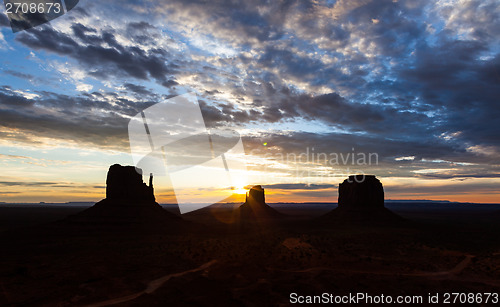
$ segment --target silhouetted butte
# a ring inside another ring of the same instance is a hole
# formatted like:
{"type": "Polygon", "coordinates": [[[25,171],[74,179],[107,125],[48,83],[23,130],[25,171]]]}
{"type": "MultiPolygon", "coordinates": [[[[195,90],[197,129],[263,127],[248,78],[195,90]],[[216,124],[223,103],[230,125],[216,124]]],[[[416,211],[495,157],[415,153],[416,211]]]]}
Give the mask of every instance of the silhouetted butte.
{"type": "Polygon", "coordinates": [[[337,225],[389,225],[400,222],[404,219],[384,207],[384,191],[382,183],[373,175],[351,175],[339,185],[338,192],[338,207],[320,218],[320,220],[337,225]]]}
{"type": "Polygon", "coordinates": [[[237,210],[239,213],[239,215],[242,220],[249,219],[251,220],[257,218],[278,218],[283,216],[283,215],[265,203],[265,192],[264,188],[260,185],[256,185],[251,188],[247,193],[245,203],[240,206],[237,210]]]}
{"type": "Polygon", "coordinates": [[[144,183],[142,177],[142,170],[133,166],[122,166],[118,164],[114,164],[109,169],[106,182],[106,198],[100,201],[93,206],[69,218],[72,222],[84,223],[90,225],[111,227],[130,226],[140,229],[162,228],[179,225],[184,222],[181,217],[167,211],[160,206],[155,200],[153,184],[153,177],[151,174],[149,180],[149,186],[144,183]]]}
{"type": "Polygon", "coordinates": [[[116,201],[126,201],[149,202],[155,202],[153,183],[152,184],[153,178],[151,173],[150,175],[149,182],[149,186],[144,183],[142,177],[142,170],[132,166],[122,166],[118,164],[114,164],[109,169],[106,182],[106,199],[116,201]]]}
{"type": "Polygon", "coordinates": [[[341,208],[384,208],[384,192],[382,184],[374,175],[353,175],[340,184],[338,189],[339,193],[338,200],[338,206],[341,208]]]}

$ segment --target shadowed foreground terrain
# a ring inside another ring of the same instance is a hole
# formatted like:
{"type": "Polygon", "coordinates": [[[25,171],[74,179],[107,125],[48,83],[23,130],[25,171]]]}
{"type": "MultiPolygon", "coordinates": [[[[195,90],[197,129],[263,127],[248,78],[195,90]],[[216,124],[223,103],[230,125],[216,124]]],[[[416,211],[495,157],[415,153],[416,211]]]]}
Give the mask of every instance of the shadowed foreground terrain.
{"type": "MultiPolygon", "coordinates": [[[[106,206],[105,227],[89,215],[89,209],[60,207],[41,205],[34,211],[27,205],[20,207],[1,205],[0,213],[4,222],[10,214],[20,222],[32,212],[47,210],[38,226],[32,218],[27,224],[3,225],[0,240],[2,255],[0,259],[0,306],[104,306],[117,303],[121,306],[206,306],[290,306],[290,294],[319,295],[325,292],[340,295],[361,292],[373,295],[422,295],[425,303],[428,293],[460,292],[468,293],[500,292],[500,206],[425,202],[387,202],[378,209],[390,212],[390,217],[386,222],[372,223],[357,219],[337,224],[338,217],[331,217],[335,204],[265,204],[263,194],[258,206],[273,216],[249,221],[243,214],[250,209],[238,210],[239,204],[220,204],[180,217],[166,211],[152,222],[150,215],[121,216],[119,220],[113,220],[106,206]],[[81,220],[85,218],[100,227],[91,227],[81,220]],[[155,227],[137,227],[151,222],[155,227]],[[68,218],[51,223],[70,213],[68,218]],[[246,221],[231,218],[235,214],[246,221]]],[[[163,210],[150,199],[150,210],[163,210]]]]}
{"type": "MultiPolygon", "coordinates": [[[[120,304],[124,306],[165,305],[236,305],[247,306],[288,304],[291,291],[306,295],[319,295],[324,292],[343,294],[358,292],[390,295],[425,295],[429,292],[500,292],[500,279],[499,206],[487,205],[424,203],[389,203],[388,207],[407,220],[407,224],[392,226],[351,227],[347,225],[324,227],[308,221],[333,209],[333,204],[279,204],[272,207],[292,218],[282,224],[260,225],[250,229],[237,230],[229,224],[202,226],[204,231],[177,233],[161,232],[153,233],[129,232],[119,233],[102,230],[92,233],[66,232],[53,224],[7,229],[1,235],[2,255],[0,259],[0,306],[26,305],[61,306],[85,305],[132,295],[146,290],[153,281],[172,274],[187,273],[171,277],[151,293],[144,293],[132,300],[120,304]]],[[[30,214],[27,207],[14,209],[1,207],[0,214],[5,218],[14,211],[18,217],[30,214]]],[[[49,207],[53,214],[70,209],[49,207]]],[[[220,205],[218,212],[230,211],[232,207],[220,205]]]]}

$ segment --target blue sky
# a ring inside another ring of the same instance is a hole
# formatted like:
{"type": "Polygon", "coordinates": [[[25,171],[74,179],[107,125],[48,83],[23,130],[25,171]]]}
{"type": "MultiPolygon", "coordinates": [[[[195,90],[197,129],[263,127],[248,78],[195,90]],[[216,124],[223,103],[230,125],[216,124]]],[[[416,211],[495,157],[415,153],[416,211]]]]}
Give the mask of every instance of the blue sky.
{"type": "MultiPolygon", "coordinates": [[[[497,1],[277,1],[273,2],[245,1],[240,3],[231,1],[83,1],[64,16],[27,31],[12,33],[5,13],[0,14],[0,201],[62,201],[97,200],[103,197],[104,179],[108,166],[114,163],[131,164],[127,132],[128,119],[144,109],[169,97],[194,91],[199,97],[205,122],[210,127],[232,127],[241,133],[248,156],[249,177],[246,183],[274,187],[274,201],[336,201],[335,186],[353,171],[376,174],[384,183],[387,198],[417,198],[488,202],[500,202],[500,141],[497,122],[500,117],[500,6],[497,1]],[[282,161],[286,154],[299,154],[313,148],[319,154],[378,153],[377,165],[332,165],[324,161],[282,161]]],[[[158,194],[161,201],[172,201],[169,181],[159,179],[158,194]]]]}

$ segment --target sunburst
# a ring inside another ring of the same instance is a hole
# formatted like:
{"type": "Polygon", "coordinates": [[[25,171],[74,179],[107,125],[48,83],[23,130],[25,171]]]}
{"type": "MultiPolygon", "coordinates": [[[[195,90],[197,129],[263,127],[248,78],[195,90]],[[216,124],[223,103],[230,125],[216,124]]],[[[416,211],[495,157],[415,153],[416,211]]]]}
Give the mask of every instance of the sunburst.
{"type": "Polygon", "coordinates": [[[242,182],[238,182],[231,188],[234,195],[235,194],[246,194],[247,190],[248,189],[245,189],[246,184],[242,182]]]}

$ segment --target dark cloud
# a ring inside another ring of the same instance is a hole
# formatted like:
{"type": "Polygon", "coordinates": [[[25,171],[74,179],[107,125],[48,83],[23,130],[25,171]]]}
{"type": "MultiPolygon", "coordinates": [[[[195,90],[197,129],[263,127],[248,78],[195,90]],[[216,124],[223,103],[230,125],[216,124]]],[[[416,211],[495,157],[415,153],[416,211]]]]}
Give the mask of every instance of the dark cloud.
{"type": "Polygon", "coordinates": [[[441,156],[443,152],[448,152],[452,149],[448,146],[434,146],[434,144],[416,144],[409,141],[402,141],[386,140],[383,144],[379,138],[359,135],[336,133],[323,133],[291,132],[284,134],[277,133],[264,135],[261,137],[245,138],[248,152],[266,154],[269,150],[262,147],[261,143],[266,142],[270,146],[279,148],[281,153],[292,153],[298,156],[303,153],[309,152],[309,154],[316,153],[350,153],[354,151],[364,153],[377,153],[380,159],[414,155],[429,158],[441,156]]]}
{"type": "Polygon", "coordinates": [[[266,67],[279,67],[282,74],[291,76],[305,80],[311,80],[319,72],[325,68],[321,61],[298,55],[287,48],[279,49],[270,46],[265,48],[263,53],[259,59],[259,65],[266,67]]]}
{"type": "Polygon", "coordinates": [[[492,42],[496,40],[500,37],[500,18],[498,18],[498,2],[494,0],[471,0],[460,4],[446,7],[442,9],[442,13],[449,20],[449,31],[455,34],[461,34],[464,32],[468,32],[472,40],[487,41],[492,42]]]}
{"type": "Polygon", "coordinates": [[[43,182],[35,181],[31,182],[7,181],[0,181],[0,186],[14,186],[35,187],[75,187],[71,185],[66,185],[56,182],[43,182]]]}
{"type": "Polygon", "coordinates": [[[336,93],[333,93],[310,98],[305,101],[301,101],[298,108],[311,120],[317,119],[332,123],[359,129],[362,130],[366,130],[364,123],[369,122],[373,125],[377,125],[384,120],[386,111],[379,106],[375,106],[363,104],[350,103],[336,93]]]}
{"type": "Polygon", "coordinates": [[[179,83],[174,80],[166,80],[161,83],[164,87],[168,88],[173,87],[177,85],[179,85],[179,83]]]}
{"type": "Polygon", "coordinates": [[[10,87],[5,86],[1,86],[3,87],[0,87],[0,104],[6,106],[15,107],[19,107],[21,108],[31,106],[34,104],[34,100],[28,99],[21,95],[17,93],[12,91],[10,87]]]}
{"type": "Polygon", "coordinates": [[[35,79],[35,76],[34,76],[30,74],[25,73],[17,71],[9,70],[7,70],[3,72],[3,73],[11,75],[22,79],[29,80],[35,79]]]}
{"type": "Polygon", "coordinates": [[[75,23],[71,25],[71,28],[75,36],[83,42],[89,44],[99,43],[103,42],[102,38],[97,35],[92,35],[92,33],[97,33],[96,29],[90,28],[79,23],[75,23]]]}
{"type": "Polygon", "coordinates": [[[445,142],[437,143],[426,139],[416,140],[411,139],[405,140],[383,139],[375,136],[335,133],[318,133],[291,132],[287,133],[271,133],[258,137],[244,137],[245,151],[249,154],[286,164],[292,163],[296,169],[274,169],[268,168],[267,171],[287,172],[301,176],[304,171],[309,175],[328,178],[355,172],[359,172],[386,177],[418,177],[430,179],[459,178],[494,178],[500,171],[497,167],[493,165],[490,157],[476,154],[453,142],[445,142]],[[317,172],[314,168],[318,166],[326,167],[317,172]],[[401,160],[400,157],[413,157],[409,160],[401,160]],[[433,172],[419,172],[430,168],[433,172]],[[267,147],[262,146],[263,142],[267,142],[267,147]]]}
{"type": "Polygon", "coordinates": [[[382,0],[384,1],[371,1],[354,9],[341,18],[347,20],[357,25],[353,32],[361,33],[368,43],[375,43],[378,55],[387,56],[401,60],[407,57],[425,35],[426,28],[426,24],[421,22],[427,2],[423,1],[413,7],[404,1],[382,0]]]}
{"type": "Polygon", "coordinates": [[[236,108],[233,104],[223,103],[218,103],[218,105],[209,104],[203,100],[199,100],[200,108],[205,122],[208,127],[227,126],[239,126],[252,121],[256,122],[261,120],[266,113],[262,113],[258,111],[252,110],[241,110],[236,108]]]}
{"type": "Polygon", "coordinates": [[[175,1],[159,4],[174,17],[176,12],[180,12],[193,18],[204,21],[203,25],[208,32],[214,33],[218,30],[218,34],[239,42],[251,44],[252,41],[262,41],[275,40],[281,38],[284,33],[283,24],[286,21],[287,13],[294,4],[294,1],[263,3],[259,1],[247,1],[243,2],[223,1],[211,2],[208,6],[206,2],[197,0],[189,1],[175,1]],[[236,33],[240,36],[230,37],[236,33]]]}
{"type": "Polygon", "coordinates": [[[149,96],[153,94],[150,90],[148,90],[145,86],[128,83],[125,83],[124,86],[126,89],[138,95],[143,97],[145,96],[149,96]]]}
{"type": "MultiPolygon", "coordinates": [[[[0,115],[2,119],[0,126],[16,129],[25,133],[25,141],[37,143],[36,137],[44,137],[60,139],[76,142],[80,144],[91,144],[98,147],[127,151],[128,145],[127,129],[128,121],[127,116],[132,116],[138,113],[142,107],[149,107],[153,102],[138,103],[121,99],[113,102],[102,98],[102,94],[89,94],[79,97],[74,97],[48,92],[37,92],[37,99],[26,99],[22,94],[3,88],[0,92],[0,115]],[[102,111],[107,115],[96,116],[95,111],[102,111]],[[44,112],[48,108],[52,109],[50,113],[44,112]]],[[[2,139],[10,139],[14,138],[21,142],[20,136],[6,133],[2,135],[2,139]]]]}
{"type": "Polygon", "coordinates": [[[99,34],[93,34],[98,31],[77,23],[72,26],[74,37],[58,31],[47,25],[41,26],[22,33],[16,36],[16,40],[31,48],[44,50],[73,58],[89,70],[89,74],[101,78],[105,78],[109,76],[128,76],[143,80],[154,79],[161,83],[169,81],[168,77],[175,72],[172,65],[167,64],[168,53],[160,49],[143,50],[139,45],[129,46],[123,46],[117,42],[113,32],[105,31],[99,34]]]}
{"type": "Polygon", "coordinates": [[[4,12],[1,12],[0,15],[0,27],[10,27],[10,23],[8,18],[4,12]]]}
{"type": "Polygon", "coordinates": [[[496,127],[492,124],[500,115],[500,107],[498,103],[498,98],[500,94],[500,78],[498,73],[500,69],[500,54],[496,54],[492,59],[481,59],[488,47],[481,42],[471,41],[446,41],[441,45],[434,47],[428,47],[416,52],[416,63],[414,68],[410,70],[402,70],[400,75],[402,81],[407,81],[407,87],[432,107],[439,119],[439,129],[444,132],[460,132],[460,141],[471,144],[480,144],[500,146],[496,127]]]}
{"type": "Polygon", "coordinates": [[[29,47],[35,49],[41,49],[59,54],[60,55],[67,55],[71,54],[79,47],[78,43],[68,36],[62,33],[55,30],[48,25],[45,25],[20,33],[16,36],[16,40],[17,40],[29,47]]]}

